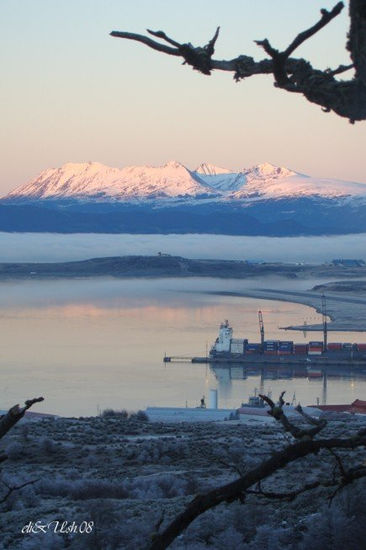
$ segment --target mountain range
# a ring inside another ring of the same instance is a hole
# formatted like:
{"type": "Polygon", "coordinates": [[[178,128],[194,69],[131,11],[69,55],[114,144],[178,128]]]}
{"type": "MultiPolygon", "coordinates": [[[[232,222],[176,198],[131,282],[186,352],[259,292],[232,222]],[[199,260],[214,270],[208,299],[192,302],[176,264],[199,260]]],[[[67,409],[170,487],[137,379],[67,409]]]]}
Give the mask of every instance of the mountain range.
{"type": "Polygon", "coordinates": [[[202,162],[194,171],[175,161],[171,161],[162,166],[130,166],[122,168],[112,168],[96,162],[68,163],[58,168],[47,169],[30,182],[15,189],[0,200],[0,230],[11,231],[169,233],[216,233],[250,235],[297,235],[366,232],[366,184],[339,180],[311,177],[286,168],[266,163],[235,171],[202,162]]]}

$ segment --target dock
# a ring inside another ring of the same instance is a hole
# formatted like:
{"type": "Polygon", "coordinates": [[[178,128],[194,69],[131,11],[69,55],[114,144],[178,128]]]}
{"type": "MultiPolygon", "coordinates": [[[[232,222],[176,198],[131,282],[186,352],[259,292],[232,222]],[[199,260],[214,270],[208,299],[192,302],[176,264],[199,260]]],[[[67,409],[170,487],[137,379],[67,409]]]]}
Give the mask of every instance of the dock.
{"type": "Polygon", "coordinates": [[[325,355],[319,356],[297,356],[293,355],[281,356],[276,356],[252,355],[244,355],[237,357],[233,356],[221,357],[190,357],[164,356],[163,363],[183,363],[206,364],[219,364],[221,366],[237,364],[250,365],[254,365],[263,367],[268,366],[280,366],[284,365],[293,366],[303,366],[310,367],[314,365],[318,367],[336,366],[345,367],[364,367],[366,370],[366,359],[359,359],[334,357],[325,355]]]}

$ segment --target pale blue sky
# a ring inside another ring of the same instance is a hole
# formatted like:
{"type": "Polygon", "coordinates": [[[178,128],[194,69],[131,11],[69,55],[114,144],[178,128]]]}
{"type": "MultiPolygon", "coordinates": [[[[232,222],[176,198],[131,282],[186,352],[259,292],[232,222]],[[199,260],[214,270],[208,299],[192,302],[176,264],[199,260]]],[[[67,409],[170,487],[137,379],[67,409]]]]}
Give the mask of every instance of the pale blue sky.
{"type": "MultiPolygon", "coordinates": [[[[162,164],[171,159],[179,160],[191,168],[204,161],[236,169],[267,161],[313,175],[335,177],[366,182],[364,154],[366,132],[364,122],[353,125],[332,114],[325,114],[302,98],[274,88],[270,77],[257,77],[235,84],[230,73],[215,73],[209,78],[181,65],[180,60],[153,51],[140,44],[109,37],[110,30],[126,30],[143,33],[145,28],[162,29],[178,40],[203,45],[212,35],[217,25],[221,25],[221,33],[216,49],[215,58],[230,58],[244,52],[259,59],[264,56],[253,40],[268,37],[275,47],[285,47],[298,32],[311,25],[318,19],[320,7],[331,8],[335,2],[279,0],[200,0],[0,0],[1,69],[0,194],[4,193],[29,180],[45,168],[59,166],[66,162],[98,161],[116,167],[134,164],[162,164]]],[[[335,66],[348,60],[344,46],[348,24],[346,8],[345,12],[297,51],[319,67],[335,66]]]]}

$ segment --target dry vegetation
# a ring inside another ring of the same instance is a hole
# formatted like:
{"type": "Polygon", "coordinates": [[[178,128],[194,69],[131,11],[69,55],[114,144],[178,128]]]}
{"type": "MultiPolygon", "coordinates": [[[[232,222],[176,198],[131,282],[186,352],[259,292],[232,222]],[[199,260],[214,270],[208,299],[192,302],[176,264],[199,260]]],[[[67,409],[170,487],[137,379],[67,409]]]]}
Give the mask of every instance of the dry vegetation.
{"type": "MultiPolygon", "coordinates": [[[[101,417],[73,419],[60,418],[18,423],[2,440],[2,447],[9,457],[2,467],[2,482],[0,498],[8,492],[8,487],[31,483],[13,492],[1,505],[0,528],[3,534],[1,548],[32,549],[142,549],[150,546],[154,532],[162,530],[191,501],[193,496],[235,479],[289,444],[293,436],[284,434],[279,424],[245,425],[234,422],[218,424],[166,424],[146,422],[143,415],[128,416],[109,411],[101,417]],[[94,521],[95,526],[91,534],[60,535],[53,532],[21,535],[21,528],[32,520],[46,523],[56,520],[73,522],[94,521]]],[[[247,493],[244,502],[224,503],[203,514],[180,536],[172,543],[171,548],[197,550],[207,548],[280,549],[303,550],[309,548],[315,549],[360,548],[366,534],[365,512],[366,496],[362,479],[334,494],[336,488],[325,481],[338,476],[335,457],[325,450],[294,462],[262,483],[261,492],[289,492],[306,483],[325,482],[313,490],[299,495],[290,502],[247,493]]],[[[360,419],[345,416],[329,422],[322,432],[322,437],[345,437],[365,426],[360,419]]],[[[355,450],[350,462],[349,451],[339,451],[340,456],[347,452],[347,467],[360,462],[364,450],[355,450]]]]}

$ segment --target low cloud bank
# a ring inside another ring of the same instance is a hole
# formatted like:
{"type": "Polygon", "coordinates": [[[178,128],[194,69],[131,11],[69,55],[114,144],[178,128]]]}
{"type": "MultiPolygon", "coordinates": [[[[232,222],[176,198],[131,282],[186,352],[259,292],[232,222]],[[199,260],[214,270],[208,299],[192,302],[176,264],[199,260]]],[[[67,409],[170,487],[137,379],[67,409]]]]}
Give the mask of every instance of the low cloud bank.
{"type": "Polygon", "coordinates": [[[2,262],[67,261],[109,256],[134,255],[155,255],[159,252],[192,258],[213,259],[246,259],[260,261],[319,262],[327,261],[337,258],[366,258],[365,250],[366,234],[307,237],[254,237],[198,234],[174,235],[86,234],[16,233],[0,233],[0,257],[2,262]]]}

